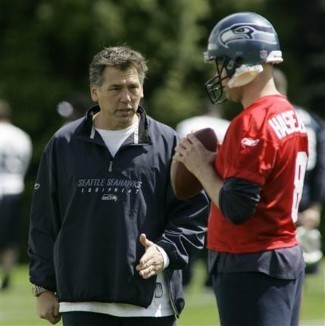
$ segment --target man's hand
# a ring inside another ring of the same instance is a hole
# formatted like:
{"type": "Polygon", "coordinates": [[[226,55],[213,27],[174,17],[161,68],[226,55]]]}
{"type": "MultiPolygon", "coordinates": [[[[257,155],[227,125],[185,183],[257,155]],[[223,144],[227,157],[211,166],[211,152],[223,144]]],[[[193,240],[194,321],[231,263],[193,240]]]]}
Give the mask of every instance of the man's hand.
{"type": "Polygon", "coordinates": [[[175,155],[172,159],[180,162],[184,164],[189,171],[193,174],[201,181],[199,174],[203,171],[212,167],[212,163],[215,161],[216,152],[212,152],[205,148],[204,146],[192,132],[183,138],[175,149],[175,155]]]}
{"type": "Polygon", "coordinates": [[[55,324],[59,322],[61,319],[61,317],[59,313],[59,303],[57,298],[54,293],[50,291],[48,291],[41,293],[37,298],[37,311],[40,318],[48,320],[51,324],[55,324]]]}
{"type": "Polygon", "coordinates": [[[145,234],[141,234],[140,236],[140,240],[141,244],[145,247],[145,253],[141,258],[138,265],[137,264],[136,269],[143,278],[146,279],[150,278],[151,276],[156,275],[159,271],[163,270],[164,264],[163,256],[162,255],[159,251],[156,245],[151,241],[147,239],[145,234]]]}

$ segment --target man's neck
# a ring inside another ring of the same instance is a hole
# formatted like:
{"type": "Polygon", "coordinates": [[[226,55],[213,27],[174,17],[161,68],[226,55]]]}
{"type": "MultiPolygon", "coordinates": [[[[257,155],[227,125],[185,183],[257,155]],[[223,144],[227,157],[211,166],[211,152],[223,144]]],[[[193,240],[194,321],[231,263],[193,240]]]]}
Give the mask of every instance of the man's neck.
{"type": "Polygon", "coordinates": [[[259,98],[266,96],[273,95],[278,95],[280,94],[276,88],[274,82],[271,69],[270,68],[265,70],[261,73],[250,83],[244,86],[243,95],[241,103],[245,110],[249,106],[259,98]]]}

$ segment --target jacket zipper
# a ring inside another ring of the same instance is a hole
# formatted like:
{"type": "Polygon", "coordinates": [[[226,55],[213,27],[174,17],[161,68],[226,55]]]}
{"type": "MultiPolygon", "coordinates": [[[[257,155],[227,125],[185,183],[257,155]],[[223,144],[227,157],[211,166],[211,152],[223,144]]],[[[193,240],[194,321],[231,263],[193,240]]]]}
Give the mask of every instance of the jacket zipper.
{"type": "Polygon", "coordinates": [[[110,161],[109,162],[108,172],[112,172],[113,161],[112,160],[110,161]]]}

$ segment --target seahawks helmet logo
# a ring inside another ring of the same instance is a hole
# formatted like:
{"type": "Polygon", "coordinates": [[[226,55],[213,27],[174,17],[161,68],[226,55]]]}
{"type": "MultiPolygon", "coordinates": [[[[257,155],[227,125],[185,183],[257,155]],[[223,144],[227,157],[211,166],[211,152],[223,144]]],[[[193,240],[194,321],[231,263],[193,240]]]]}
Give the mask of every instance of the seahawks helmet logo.
{"type": "Polygon", "coordinates": [[[243,40],[250,40],[254,41],[254,40],[271,44],[277,44],[276,36],[274,32],[270,27],[251,24],[235,24],[222,31],[219,35],[219,41],[224,47],[228,48],[228,45],[233,42],[243,40]]]}

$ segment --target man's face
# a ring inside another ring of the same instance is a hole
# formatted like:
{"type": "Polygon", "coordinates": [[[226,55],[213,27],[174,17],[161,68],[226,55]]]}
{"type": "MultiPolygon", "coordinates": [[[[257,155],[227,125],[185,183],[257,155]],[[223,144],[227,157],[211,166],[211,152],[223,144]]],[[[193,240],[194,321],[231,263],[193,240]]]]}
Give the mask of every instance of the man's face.
{"type": "Polygon", "coordinates": [[[101,110],[96,119],[97,125],[99,128],[115,130],[124,129],[130,126],[135,121],[137,108],[143,95],[143,86],[140,82],[137,70],[133,68],[123,71],[119,69],[111,67],[106,67],[104,71],[104,83],[100,86],[91,86],[91,96],[93,101],[97,102],[101,110]]]}

